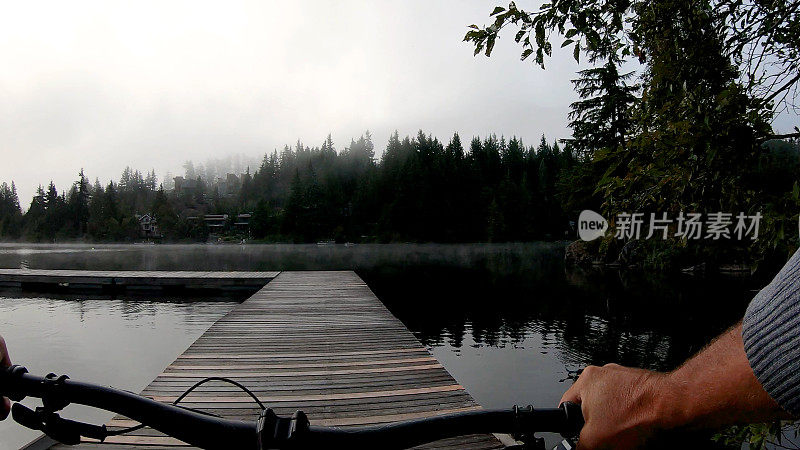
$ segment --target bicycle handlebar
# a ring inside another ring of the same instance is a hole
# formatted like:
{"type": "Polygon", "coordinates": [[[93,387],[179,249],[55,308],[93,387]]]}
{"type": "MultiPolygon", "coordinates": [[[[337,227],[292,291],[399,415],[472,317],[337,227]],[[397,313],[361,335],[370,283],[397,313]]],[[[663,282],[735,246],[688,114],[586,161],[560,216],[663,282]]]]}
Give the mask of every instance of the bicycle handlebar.
{"type": "Polygon", "coordinates": [[[257,423],[231,420],[209,416],[152,400],[126,391],[70,380],[64,377],[38,377],[27,373],[26,368],[19,366],[13,366],[0,372],[0,395],[5,396],[14,401],[20,401],[26,397],[33,397],[43,399],[44,407],[54,412],[62,409],[70,403],[76,403],[117,413],[147,425],[161,432],[174,437],[189,444],[203,448],[231,448],[252,449],[257,448],[257,423]]]}
{"type": "Polygon", "coordinates": [[[34,412],[19,404],[12,410],[15,420],[28,427],[43,431],[57,440],[80,440],[80,436],[105,439],[105,427],[98,427],[62,419],[55,413],[73,402],[117,413],[194,446],[207,449],[228,448],[255,449],[296,449],[349,447],[359,449],[376,448],[401,449],[460,435],[496,433],[531,434],[544,431],[577,435],[583,424],[580,406],[567,403],[558,408],[539,409],[515,407],[507,410],[480,410],[379,425],[348,428],[324,427],[311,425],[305,414],[300,410],[290,418],[279,417],[270,409],[263,410],[258,421],[249,422],[232,420],[206,415],[179,407],[158,402],[129,392],[54,376],[40,377],[29,374],[23,366],[14,366],[0,371],[0,395],[18,402],[28,396],[42,399],[43,407],[34,412]]]}

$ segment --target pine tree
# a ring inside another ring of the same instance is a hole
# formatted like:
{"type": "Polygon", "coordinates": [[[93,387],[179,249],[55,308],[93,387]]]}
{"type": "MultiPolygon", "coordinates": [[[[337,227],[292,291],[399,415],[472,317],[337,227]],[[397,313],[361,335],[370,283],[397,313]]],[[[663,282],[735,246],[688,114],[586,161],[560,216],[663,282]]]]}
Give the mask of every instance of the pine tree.
{"type": "Polygon", "coordinates": [[[126,166],[122,173],[120,181],[118,186],[121,192],[126,192],[133,189],[133,173],[132,169],[128,166],[126,166]]]}
{"type": "Polygon", "coordinates": [[[449,158],[457,162],[463,161],[464,157],[464,149],[461,142],[459,134],[456,132],[451,139],[446,148],[446,153],[449,158]]]}
{"type": "Polygon", "coordinates": [[[21,212],[20,203],[15,183],[12,180],[11,185],[10,199],[9,203],[12,210],[21,212]]]}
{"type": "Polygon", "coordinates": [[[147,175],[144,181],[145,188],[151,192],[155,192],[157,188],[158,184],[158,179],[154,169],[151,170],[147,175]]]}
{"type": "Polygon", "coordinates": [[[45,209],[44,220],[40,225],[41,236],[48,241],[52,241],[56,239],[58,233],[63,229],[67,219],[66,208],[66,201],[64,195],[59,195],[55,184],[51,181],[45,194],[44,205],[45,209]]]}
{"type": "Polygon", "coordinates": [[[155,193],[153,201],[150,209],[157,221],[158,227],[162,235],[167,238],[178,239],[185,237],[177,235],[178,217],[172,205],[163,188],[161,186],[155,193]]]}
{"type": "Polygon", "coordinates": [[[195,169],[194,165],[192,161],[186,161],[183,166],[185,171],[184,174],[184,178],[188,180],[189,179],[194,179],[198,176],[195,169]]]}
{"type": "Polygon", "coordinates": [[[620,74],[618,68],[620,62],[611,57],[604,65],[583,70],[578,73],[580,77],[572,81],[576,92],[582,100],[570,104],[569,125],[572,130],[572,138],[564,140],[584,160],[591,161],[599,149],[624,148],[626,144],[626,137],[630,133],[632,124],[631,112],[639,86],[627,84],[632,76],[632,72],[620,74]]]}
{"type": "Polygon", "coordinates": [[[105,201],[103,207],[103,215],[106,220],[109,219],[118,220],[120,219],[120,215],[118,199],[118,189],[112,180],[106,188],[104,198],[105,201]]]}
{"type": "Polygon", "coordinates": [[[70,200],[69,208],[72,215],[72,220],[74,220],[74,230],[77,236],[82,236],[86,234],[89,217],[90,186],[87,178],[85,176],[82,168],[79,174],[79,179],[75,182],[70,200]]]}
{"type": "Polygon", "coordinates": [[[21,232],[21,225],[22,215],[15,186],[12,180],[11,186],[4,182],[0,186],[0,238],[8,238],[15,239],[19,237],[21,232]]]}

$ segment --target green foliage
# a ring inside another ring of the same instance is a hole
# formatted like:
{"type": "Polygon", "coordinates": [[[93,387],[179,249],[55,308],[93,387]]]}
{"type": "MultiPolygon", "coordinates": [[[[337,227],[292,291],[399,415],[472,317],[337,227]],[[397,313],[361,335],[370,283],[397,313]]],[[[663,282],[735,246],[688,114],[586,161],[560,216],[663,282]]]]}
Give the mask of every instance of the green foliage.
{"type": "MultiPolygon", "coordinates": [[[[642,80],[643,86],[642,99],[634,109],[632,135],[626,146],[613,149],[603,156],[614,162],[598,184],[604,199],[603,210],[611,216],[624,211],[665,212],[675,217],[680,211],[690,212],[741,211],[750,214],[769,208],[764,202],[765,196],[756,194],[762,187],[748,182],[746,175],[757,165],[761,149],[757,138],[770,132],[768,121],[770,114],[736,82],[737,70],[723,54],[723,42],[717,32],[713,11],[693,3],[663,1],[648,5],[638,16],[636,32],[642,49],[650,55],[642,80]]],[[[736,259],[745,259],[746,249],[734,252],[730,242],[697,241],[695,251],[706,259],[724,254],[736,259]]],[[[755,261],[764,258],[763,252],[750,255],[755,261]]],[[[768,221],[776,219],[775,211],[771,210],[768,221]]]]}
{"type": "Polygon", "coordinates": [[[589,164],[579,164],[563,176],[558,195],[572,212],[587,208],[600,209],[607,218],[622,212],[662,213],[727,211],[764,214],[759,240],[749,247],[729,242],[691,242],[673,240],[652,250],[642,263],[659,267],[694,258],[705,261],[718,260],[761,262],[782,259],[796,247],[797,191],[785,181],[798,179],[797,164],[789,164],[793,171],[763,183],[769,168],[764,166],[765,151],[761,144],[772,135],[770,124],[778,102],[792,98],[787,95],[800,79],[796,63],[800,49],[795,3],[783,1],[749,3],[706,0],[621,0],[555,0],[532,12],[519,9],[514,3],[493,9],[489,26],[470,25],[464,39],[474,44],[477,53],[489,55],[503,28],[516,28],[515,41],[522,45],[522,59],[534,54],[541,68],[560,36],[562,47],[572,46],[575,60],[584,55],[592,67],[581,71],[573,83],[581,99],[573,104],[569,119],[574,136],[566,141],[581,160],[589,164]],[[629,82],[635,72],[621,73],[617,69],[639,63],[636,85],[629,82]]]}
{"type": "Polygon", "coordinates": [[[22,215],[19,200],[15,185],[12,181],[11,186],[5,183],[0,184],[0,237],[15,239],[20,237],[22,230],[22,215]]]}
{"type": "Polygon", "coordinates": [[[552,43],[553,33],[557,33],[565,38],[559,43],[561,48],[572,46],[573,57],[579,62],[581,53],[589,54],[589,62],[594,62],[613,52],[619,51],[624,54],[629,54],[631,50],[625,38],[625,27],[631,2],[627,0],[555,0],[541,5],[538,11],[531,12],[519,9],[513,1],[505,8],[496,7],[492,14],[494,21],[491,25],[482,27],[471,25],[463,40],[475,44],[475,54],[484,53],[489,57],[501,30],[510,25],[518,29],[513,39],[523,47],[521,59],[525,60],[535,53],[535,62],[543,68],[545,58],[552,55],[552,43]]]}
{"type": "Polygon", "coordinates": [[[763,269],[768,272],[776,270],[775,261],[784,261],[798,248],[798,211],[800,211],[800,185],[797,178],[800,173],[800,147],[796,142],[770,141],[763,145],[757,166],[748,172],[745,177],[745,183],[758,193],[757,198],[764,216],[759,238],[752,246],[751,253],[761,256],[757,262],[764,265],[763,269]]]}
{"type": "MultiPolygon", "coordinates": [[[[521,59],[525,60],[535,53],[535,62],[543,68],[545,58],[551,56],[554,42],[562,48],[571,46],[574,59],[579,62],[582,54],[593,64],[615,58],[618,62],[634,58],[643,64],[662,49],[643,48],[641,32],[646,31],[640,20],[652,6],[667,6],[690,7],[692,16],[700,19],[709,12],[713,14],[714,31],[721,44],[721,54],[741,68],[740,84],[744,86],[748,95],[761,98],[762,106],[775,111],[781,106],[792,106],[794,97],[790,94],[800,81],[800,31],[796,1],[791,0],[776,0],[753,2],[718,0],[667,1],[631,0],[553,0],[540,5],[539,10],[522,10],[513,1],[506,7],[498,6],[491,12],[492,23],[482,26],[470,25],[463,39],[475,45],[475,55],[482,53],[489,57],[502,30],[510,26],[516,29],[514,40],[522,46],[521,59]]],[[[662,18],[666,20],[672,16],[668,11],[662,18]]],[[[670,44],[669,40],[661,39],[666,46],[670,44]]]]}
{"type": "Polygon", "coordinates": [[[601,182],[609,211],[665,211],[728,210],[742,203],[741,175],[755,163],[758,152],[756,137],[769,129],[765,118],[754,113],[754,105],[735,81],[736,71],[721,53],[721,43],[716,37],[711,13],[690,3],[664,1],[649,5],[639,16],[637,31],[641,46],[652,55],[643,77],[642,100],[635,107],[633,133],[629,145],[616,149],[611,156],[616,166],[624,166],[626,170],[610,175],[601,182]]]}
{"type": "Polygon", "coordinates": [[[783,422],[777,421],[772,423],[759,423],[753,424],[732,426],[714,436],[713,440],[728,446],[740,445],[744,442],[749,443],[749,450],[760,450],[766,448],[768,443],[773,447],[793,448],[783,446],[782,437],[784,432],[794,428],[795,438],[797,433],[796,426],[788,422],[783,422]]]}

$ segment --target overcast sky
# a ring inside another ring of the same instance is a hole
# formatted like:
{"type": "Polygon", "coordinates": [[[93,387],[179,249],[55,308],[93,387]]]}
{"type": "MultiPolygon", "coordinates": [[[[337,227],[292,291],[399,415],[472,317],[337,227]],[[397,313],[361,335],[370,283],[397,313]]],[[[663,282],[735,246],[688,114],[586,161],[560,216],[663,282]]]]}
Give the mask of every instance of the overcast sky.
{"type": "Polygon", "coordinates": [[[420,129],[446,140],[457,130],[465,140],[476,134],[518,135],[533,145],[544,132],[550,140],[568,136],[566,114],[574,96],[569,82],[578,67],[567,52],[558,52],[543,72],[531,62],[519,62],[519,51],[510,36],[498,43],[493,58],[473,57],[470,45],[461,41],[469,23],[485,23],[495,1],[335,1],[229,2],[108,2],[6,2],[0,22],[0,181],[15,181],[25,209],[37,185],[54,180],[60,191],[68,187],[82,167],[91,179],[117,180],[125,165],[145,171],[181,173],[184,160],[201,161],[236,153],[259,156],[300,139],[309,146],[319,145],[330,132],[338,150],[367,129],[371,131],[379,153],[395,128],[403,135],[414,134],[420,129]]]}

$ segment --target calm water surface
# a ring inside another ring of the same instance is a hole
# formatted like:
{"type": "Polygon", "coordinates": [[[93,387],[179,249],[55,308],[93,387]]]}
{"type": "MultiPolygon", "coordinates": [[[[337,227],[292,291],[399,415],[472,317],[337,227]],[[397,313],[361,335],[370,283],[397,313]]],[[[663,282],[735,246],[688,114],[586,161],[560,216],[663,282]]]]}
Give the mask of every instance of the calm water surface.
{"type": "MultiPolygon", "coordinates": [[[[84,297],[53,298],[8,296],[0,291],[0,331],[7,341],[13,362],[25,365],[31,372],[42,375],[50,372],[67,373],[73,378],[139,392],[210,326],[237,304],[231,301],[166,302],[161,299],[88,299],[84,297]]],[[[37,437],[38,433],[26,429],[11,421],[0,422],[0,449],[16,449],[37,437]]],[[[96,423],[104,423],[112,414],[78,406],[69,406],[64,417],[79,418],[96,423]]],[[[29,407],[37,404],[26,400],[29,407]]]]}
{"type": "MultiPolygon", "coordinates": [[[[663,370],[674,368],[714,336],[741,318],[748,301],[766,280],[726,278],[712,279],[650,277],[613,271],[604,272],[569,270],[563,266],[563,243],[481,245],[255,245],[209,245],[157,246],[152,245],[60,246],[0,245],[0,267],[118,270],[355,270],[394,314],[406,324],[480,404],[486,407],[508,407],[515,404],[554,406],[581,366],[611,362],[663,370]]],[[[152,303],[146,298],[135,302],[80,300],[36,299],[0,299],[0,332],[7,337],[15,354],[31,355],[28,364],[38,371],[58,370],[91,380],[136,388],[143,387],[230,306],[213,303],[152,303]]]]}

